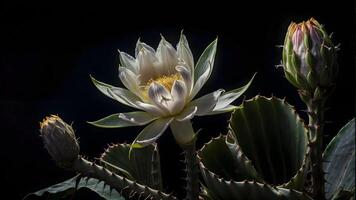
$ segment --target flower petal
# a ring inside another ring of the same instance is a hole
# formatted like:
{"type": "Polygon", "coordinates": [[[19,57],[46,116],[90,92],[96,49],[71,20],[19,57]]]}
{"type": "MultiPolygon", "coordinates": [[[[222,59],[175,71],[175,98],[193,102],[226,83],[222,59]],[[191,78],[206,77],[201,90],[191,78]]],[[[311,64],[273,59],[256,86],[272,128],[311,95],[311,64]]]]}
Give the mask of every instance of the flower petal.
{"type": "Polygon", "coordinates": [[[140,97],[141,95],[141,93],[139,91],[139,85],[137,75],[133,73],[130,69],[123,67],[119,67],[119,77],[122,82],[127,89],[128,89],[135,94],[140,97]]]}
{"type": "Polygon", "coordinates": [[[177,45],[177,52],[178,58],[180,58],[184,60],[184,61],[191,70],[191,72],[194,72],[194,61],[192,53],[189,47],[188,41],[187,40],[185,36],[182,31],[179,42],[177,45]]]}
{"type": "Polygon", "coordinates": [[[184,83],[185,81],[186,90],[187,88],[187,92],[190,96],[193,86],[193,82],[192,71],[191,71],[185,66],[181,65],[177,65],[175,68],[179,73],[183,79],[184,83]]]}
{"type": "Polygon", "coordinates": [[[171,122],[172,122],[173,118],[160,118],[162,119],[158,119],[150,124],[144,128],[136,138],[133,143],[132,142],[131,148],[141,148],[151,144],[155,142],[163,133],[167,128],[171,122]]]}
{"type": "Polygon", "coordinates": [[[167,102],[168,104],[168,108],[171,114],[175,114],[181,112],[181,111],[184,107],[187,99],[187,91],[184,82],[180,80],[176,80],[173,85],[172,88],[171,92],[172,100],[167,102]]]}
{"type": "Polygon", "coordinates": [[[138,65],[137,60],[128,54],[124,52],[119,51],[120,64],[125,67],[126,67],[136,74],[138,74],[138,65]]]}
{"type": "Polygon", "coordinates": [[[155,52],[155,50],[150,46],[140,41],[140,38],[139,38],[136,44],[135,53],[135,55],[136,59],[139,53],[143,48],[154,54],[155,52]]]}
{"type": "Polygon", "coordinates": [[[140,83],[146,83],[146,82],[154,77],[156,73],[155,66],[157,62],[157,59],[154,52],[152,52],[149,50],[143,47],[139,52],[137,56],[138,63],[139,65],[140,83]]]}
{"type": "Polygon", "coordinates": [[[208,46],[204,51],[197,62],[194,73],[195,81],[196,82],[199,78],[201,76],[208,70],[210,71],[208,76],[204,82],[203,85],[207,79],[210,75],[213,67],[216,51],[217,45],[217,39],[215,39],[212,43],[208,45],[208,46]]]}
{"type": "Polygon", "coordinates": [[[196,113],[198,109],[197,106],[189,106],[187,107],[177,116],[174,118],[178,121],[183,121],[192,119],[196,113]]]}
{"type": "Polygon", "coordinates": [[[168,114],[169,113],[168,106],[168,102],[171,101],[172,101],[172,97],[170,93],[164,86],[159,83],[155,82],[152,82],[150,86],[148,91],[148,95],[149,97],[156,106],[163,110],[168,114]]]}
{"type": "Polygon", "coordinates": [[[109,97],[113,99],[118,101],[123,104],[126,105],[136,108],[138,108],[138,106],[133,103],[140,100],[136,95],[129,91],[123,88],[113,86],[99,81],[90,75],[90,77],[95,86],[104,94],[109,97]]]}
{"type": "Polygon", "coordinates": [[[167,42],[163,36],[162,36],[156,52],[156,57],[158,58],[160,65],[157,66],[158,69],[155,69],[161,74],[170,74],[174,73],[174,68],[177,64],[178,62],[176,50],[174,48],[168,41],[167,42]]]}
{"type": "Polygon", "coordinates": [[[136,100],[135,105],[137,105],[139,109],[143,110],[153,115],[158,116],[162,116],[166,115],[166,112],[162,110],[156,106],[151,104],[142,102],[141,101],[137,101],[136,100]]]}
{"type": "Polygon", "coordinates": [[[140,111],[136,111],[138,112],[120,113],[111,115],[96,121],[92,122],[87,122],[93,125],[98,127],[109,128],[117,128],[133,126],[139,126],[147,124],[156,119],[158,118],[148,113],[140,111]]]}
{"type": "Polygon", "coordinates": [[[193,87],[192,91],[190,95],[190,100],[194,98],[196,94],[197,94],[208,79],[210,74],[211,68],[209,63],[207,61],[206,65],[207,63],[207,69],[198,79],[195,83],[193,87]]]}
{"type": "Polygon", "coordinates": [[[238,107],[233,105],[229,105],[225,107],[220,109],[217,109],[205,114],[205,116],[208,115],[213,115],[220,114],[233,111],[234,110],[238,107]]]}
{"type": "Polygon", "coordinates": [[[241,87],[230,91],[222,94],[219,98],[217,103],[214,109],[215,110],[223,109],[229,105],[239,97],[248,89],[252,82],[256,74],[257,73],[255,73],[248,83],[245,85],[241,87]]]}
{"type": "Polygon", "coordinates": [[[197,109],[196,115],[199,116],[205,115],[213,110],[218,100],[218,99],[223,91],[224,90],[220,89],[216,91],[203,96],[197,99],[196,99],[189,104],[189,106],[197,106],[198,110],[197,109]]]}

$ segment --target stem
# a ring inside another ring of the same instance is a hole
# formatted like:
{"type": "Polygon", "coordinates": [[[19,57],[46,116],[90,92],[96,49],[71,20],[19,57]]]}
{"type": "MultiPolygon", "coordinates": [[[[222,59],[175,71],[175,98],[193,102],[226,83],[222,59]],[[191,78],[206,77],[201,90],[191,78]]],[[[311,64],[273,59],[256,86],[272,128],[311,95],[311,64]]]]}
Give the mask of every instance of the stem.
{"type": "Polygon", "coordinates": [[[180,146],[183,150],[185,158],[184,160],[186,167],[187,178],[186,176],[187,183],[186,190],[187,191],[185,199],[188,200],[198,200],[199,198],[199,170],[197,158],[197,154],[195,144],[195,138],[190,144],[182,145],[180,146]]]}
{"type": "Polygon", "coordinates": [[[311,158],[312,188],[312,192],[315,199],[325,200],[324,184],[325,184],[323,167],[322,152],[323,133],[324,123],[325,99],[310,98],[306,103],[308,108],[309,126],[308,124],[309,130],[309,143],[311,150],[311,158]]]}
{"type": "Polygon", "coordinates": [[[184,162],[186,166],[186,171],[187,175],[186,179],[187,183],[186,190],[186,195],[185,200],[199,200],[199,168],[197,158],[197,154],[195,145],[196,143],[196,135],[194,132],[191,121],[189,120],[182,121],[178,121],[174,120],[170,125],[171,129],[176,141],[180,146],[183,150],[184,155],[185,157],[184,162]]]}
{"type": "Polygon", "coordinates": [[[139,198],[148,199],[157,199],[174,200],[178,199],[170,194],[166,194],[162,192],[140,184],[125,178],[110,171],[96,164],[86,160],[82,157],[78,157],[78,159],[73,162],[72,169],[88,177],[97,179],[104,182],[112,187],[122,194],[127,195],[127,197],[132,197],[136,194],[139,198]]]}

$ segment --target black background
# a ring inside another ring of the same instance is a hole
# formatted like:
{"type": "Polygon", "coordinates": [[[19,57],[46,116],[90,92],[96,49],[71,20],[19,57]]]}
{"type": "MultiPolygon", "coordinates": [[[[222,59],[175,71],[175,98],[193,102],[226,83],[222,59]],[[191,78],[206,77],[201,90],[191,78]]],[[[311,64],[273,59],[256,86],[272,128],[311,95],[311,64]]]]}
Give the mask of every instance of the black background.
{"type": "MultiPolygon", "coordinates": [[[[348,121],[354,116],[355,94],[354,84],[355,52],[355,6],[353,1],[338,1],[331,4],[324,1],[316,2],[298,2],[266,4],[251,1],[232,4],[204,2],[198,6],[192,6],[193,2],[168,2],[160,4],[140,3],[112,5],[51,5],[45,6],[23,5],[2,6],[0,20],[0,118],[1,142],[0,146],[2,195],[10,195],[12,199],[19,199],[29,192],[34,191],[69,178],[74,173],[58,168],[50,158],[43,146],[38,131],[41,119],[50,114],[57,114],[68,122],[72,122],[80,141],[82,154],[92,158],[98,157],[108,143],[123,142],[131,142],[142,128],[102,129],[91,126],[85,121],[92,121],[113,113],[130,111],[130,109],[104,96],[94,87],[89,78],[90,73],[99,80],[115,85],[121,85],[117,76],[118,57],[117,49],[133,54],[138,37],[153,47],[157,46],[161,32],[174,46],[178,41],[180,32],[183,28],[196,60],[207,45],[218,36],[219,40],[217,56],[212,75],[200,94],[213,91],[220,88],[233,89],[246,83],[254,72],[259,72],[252,86],[245,95],[248,99],[258,94],[269,96],[286,97],[287,101],[294,105],[304,119],[305,115],[301,110],[306,109],[298,97],[295,90],[284,78],[281,69],[274,68],[281,60],[281,49],[275,47],[283,43],[285,31],[291,21],[299,21],[314,17],[325,26],[328,32],[334,32],[333,41],[340,44],[339,59],[340,71],[335,92],[329,101],[330,108],[325,118],[332,123],[326,125],[326,134],[332,136],[348,121]]],[[[180,151],[168,130],[159,140],[165,189],[181,196],[184,182],[179,178],[183,175],[180,151]]],[[[218,116],[195,118],[194,123],[195,130],[202,128],[198,143],[199,147],[211,137],[226,132],[228,113],[218,116]]],[[[234,103],[241,104],[241,99],[234,103]]]]}

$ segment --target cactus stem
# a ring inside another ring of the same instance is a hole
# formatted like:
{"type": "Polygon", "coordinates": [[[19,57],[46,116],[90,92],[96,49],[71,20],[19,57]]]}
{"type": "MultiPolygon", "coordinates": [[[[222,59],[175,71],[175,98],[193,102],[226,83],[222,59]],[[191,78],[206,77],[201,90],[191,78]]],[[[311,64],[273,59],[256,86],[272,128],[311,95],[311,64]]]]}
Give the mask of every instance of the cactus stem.
{"type": "Polygon", "coordinates": [[[199,168],[197,158],[197,154],[195,145],[196,141],[195,137],[192,142],[188,144],[182,145],[180,145],[183,150],[184,154],[183,152],[184,158],[185,156],[184,162],[186,166],[185,171],[186,169],[186,179],[187,183],[186,188],[186,195],[185,200],[198,200],[199,198],[199,168]]]}
{"type": "Polygon", "coordinates": [[[142,193],[142,197],[158,199],[173,200],[177,200],[177,198],[169,194],[166,194],[159,191],[137,183],[111,172],[103,167],[96,164],[87,160],[80,156],[72,164],[71,168],[75,171],[80,172],[81,176],[86,177],[87,182],[91,178],[95,178],[101,181],[120,192],[123,196],[128,195],[131,199],[131,195],[142,193]],[[129,190],[126,193],[125,190],[129,190]]]}
{"type": "Polygon", "coordinates": [[[325,124],[324,120],[325,104],[325,99],[319,97],[307,95],[301,91],[299,94],[301,98],[307,100],[303,102],[305,102],[307,106],[308,112],[309,122],[308,126],[309,132],[309,141],[308,145],[311,149],[310,159],[311,157],[311,163],[310,167],[311,169],[312,189],[312,193],[315,199],[325,200],[324,183],[324,172],[322,167],[323,163],[322,155],[323,129],[325,124]]]}

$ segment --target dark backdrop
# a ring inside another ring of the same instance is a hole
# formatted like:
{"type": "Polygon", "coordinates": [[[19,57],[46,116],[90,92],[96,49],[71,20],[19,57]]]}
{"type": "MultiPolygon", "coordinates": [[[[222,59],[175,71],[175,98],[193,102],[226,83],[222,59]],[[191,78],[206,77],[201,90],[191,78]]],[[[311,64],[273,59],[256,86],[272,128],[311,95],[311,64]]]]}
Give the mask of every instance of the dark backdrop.
{"type": "MultiPolygon", "coordinates": [[[[59,5],[48,6],[20,5],[1,7],[0,68],[0,112],[1,142],[0,146],[1,170],[2,194],[14,195],[11,199],[19,199],[29,192],[34,191],[71,177],[73,173],[58,168],[50,158],[43,146],[39,134],[39,122],[48,114],[58,114],[68,122],[72,122],[80,141],[82,153],[92,158],[98,157],[108,143],[132,141],[141,128],[101,129],[85,123],[113,113],[129,111],[130,108],[123,106],[104,96],[94,87],[89,78],[89,73],[102,81],[115,85],[121,85],[117,75],[118,58],[117,49],[133,54],[136,41],[139,37],[150,45],[156,47],[160,39],[160,32],[175,45],[179,38],[179,33],[183,29],[189,41],[195,60],[210,42],[219,36],[217,57],[212,76],[203,89],[201,94],[221,88],[232,89],[246,83],[254,72],[259,72],[252,86],[245,95],[248,99],[258,94],[270,96],[284,97],[300,111],[305,109],[292,86],[284,79],[282,70],[274,67],[281,60],[281,49],[275,47],[283,43],[285,31],[292,20],[297,22],[313,17],[326,26],[327,32],[334,32],[333,39],[335,43],[341,43],[339,55],[340,72],[336,90],[329,102],[330,108],[325,118],[332,123],[327,125],[326,134],[331,136],[354,115],[355,23],[355,6],[353,1],[338,1],[331,4],[318,2],[305,2],[299,1],[289,4],[262,4],[255,2],[231,4],[205,2],[199,6],[191,6],[192,3],[174,2],[157,5],[144,4],[137,2],[131,5],[104,6],[94,5],[67,6],[59,5]]],[[[168,130],[159,141],[161,151],[165,189],[169,191],[175,191],[182,195],[181,187],[184,183],[179,177],[183,175],[180,151],[168,130]]],[[[194,118],[195,129],[202,128],[199,139],[199,147],[211,137],[226,132],[228,114],[218,116],[194,118]]],[[[240,98],[235,104],[242,103],[240,98]]],[[[299,112],[304,118],[306,114],[299,112]]]]}

